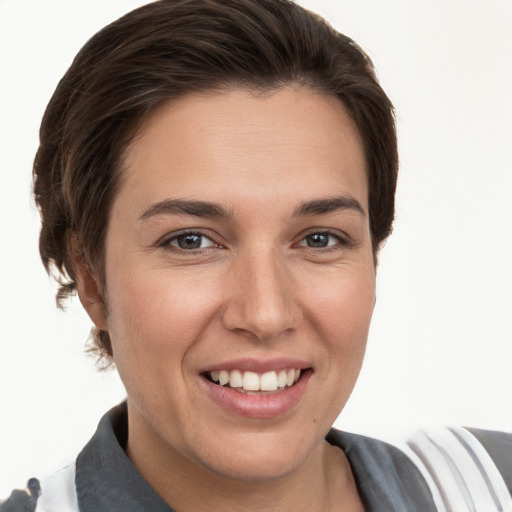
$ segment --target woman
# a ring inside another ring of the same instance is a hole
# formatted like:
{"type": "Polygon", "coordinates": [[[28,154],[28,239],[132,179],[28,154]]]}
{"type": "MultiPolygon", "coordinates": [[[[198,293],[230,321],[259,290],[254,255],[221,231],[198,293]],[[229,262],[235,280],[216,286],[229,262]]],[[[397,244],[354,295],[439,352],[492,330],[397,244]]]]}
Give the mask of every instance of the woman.
{"type": "Polygon", "coordinates": [[[47,270],[53,264],[61,274],[60,301],[75,290],[95,326],[96,349],[115,364],[127,390],[128,400],[107,414],[76,462],[43,484],[37,510],[225,510],[230,507],[258,510],[436,510],[434,491],[415,463],[398,450],[374,440],[329,430],[351,393],[361,366],[375,298],[375,270],[379,249],[391,230],[397,167],[397,149],[392,106],[376,80],[370,61],[355,43],[299,7],[284,1],[210,1],[156,2],[131,13],[98,33],[80,52],[52,98],[41,127],[41,143],[34,166],[36,199],[44,219],[39,248],[47,270]]]}

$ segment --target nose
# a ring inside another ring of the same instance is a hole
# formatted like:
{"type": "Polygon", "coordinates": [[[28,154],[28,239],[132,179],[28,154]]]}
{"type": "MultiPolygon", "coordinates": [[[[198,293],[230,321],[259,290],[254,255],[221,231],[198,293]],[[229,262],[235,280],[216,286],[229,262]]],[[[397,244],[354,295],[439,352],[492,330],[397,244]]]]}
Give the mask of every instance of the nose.
{"type": "Polygon", "coordinates": [[[247,251],[246,255],[240,255],[230,269],[230,276],[227,282],[228,286],[227,299],[224,305],[222,318],[224,326],[229,330],[251,336],[261,340],[270,340],[297,329],[302,317],[301,308],[296,296],[296,288],[288,265],[284,257],[277,254],[275,250],[269,249],[256,252],[247,251]]]}

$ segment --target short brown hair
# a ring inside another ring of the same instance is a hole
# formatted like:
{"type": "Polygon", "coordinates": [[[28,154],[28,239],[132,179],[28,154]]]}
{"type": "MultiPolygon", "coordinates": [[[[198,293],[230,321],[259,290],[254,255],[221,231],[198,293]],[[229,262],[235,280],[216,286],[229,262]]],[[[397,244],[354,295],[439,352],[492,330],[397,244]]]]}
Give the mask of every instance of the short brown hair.
{"type": "MultiPolygon", "coordinates": [[[[398,162],[393,106],[377,81],[371,60],[354,41],[336,31],[321,18],[288,0],[161,0],[136,9],[103,29],[85,44],[58,85],[45,112],[40,131],[40,145],[34,162],[34,193],[42,218],[40,253],[47,272],[54,265],[59,273],[58,303],[76,289],[71,242],[78,246],[84,260],[94,271],[100,282],[104,284],[104,242],[111,204],[119,185],[122,156],[144,116],[169,99],[190,92],[237,87],[259,90],[277,89],[287,85],[299,85],[339,98],[355,121],[364,147],[368,167],[370,228],[375,251],[390,233],[394,215],[394,200],[398,162]]],[[[97,347],[105,355],[113,355],[108,332],[101,331],[95,334],[97,347]]]]}

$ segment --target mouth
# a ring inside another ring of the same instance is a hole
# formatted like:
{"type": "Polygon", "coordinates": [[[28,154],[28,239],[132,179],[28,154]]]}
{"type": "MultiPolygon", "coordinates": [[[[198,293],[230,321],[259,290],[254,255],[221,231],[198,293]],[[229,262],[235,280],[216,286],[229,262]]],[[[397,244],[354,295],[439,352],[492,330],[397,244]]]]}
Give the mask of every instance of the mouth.
{"type": "Polygon", "coordinates": [[[256,419],[287,418],[301,405],[315,370],[308,361],[286,358],[262,359],[246,358],[216,364],[202,369],[199,374],[203,389],[214,404],[230,414],[256,419]]]}
{"type": "Polygon", "coordinates": [[[312,371],[310,368],[303,369],[299,368],[284,368],[279,370],[260,373],[252,371],[244,371],[240,369],[207,371],[202,374],[208,381],[221,387],[231,389],[243,394],[256,395],[274,394],[295,386],[305,373],[312,371]]]}

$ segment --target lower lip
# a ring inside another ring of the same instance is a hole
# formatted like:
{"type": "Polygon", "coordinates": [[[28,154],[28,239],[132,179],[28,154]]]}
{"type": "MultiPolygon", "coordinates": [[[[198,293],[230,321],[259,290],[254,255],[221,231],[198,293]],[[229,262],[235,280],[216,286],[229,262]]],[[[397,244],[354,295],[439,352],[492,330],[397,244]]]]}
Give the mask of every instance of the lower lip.
{"type": "Polygon", "coordinates": [[[293,386],[284,388],[283,390],[273,393],[257,395],[251,395],[239,392],[231,388],[225,387],[215,384],[203,377],[201,378],[210,394],[216,402],[224,408],[239,415],[254,418],[271,418],[279,416],[293,409],[299,403],[305,392],[312,371],[308,370],[302,374],[300,379],[293,386]]]}

